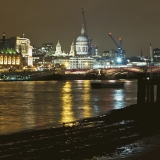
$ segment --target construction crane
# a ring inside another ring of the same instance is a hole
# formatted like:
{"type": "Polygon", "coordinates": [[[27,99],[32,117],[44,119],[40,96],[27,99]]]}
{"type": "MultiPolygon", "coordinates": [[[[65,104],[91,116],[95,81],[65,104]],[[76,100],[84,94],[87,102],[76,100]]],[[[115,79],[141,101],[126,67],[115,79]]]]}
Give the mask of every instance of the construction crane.
{"type": "Polygon", "coordinates": [[[83,19],[84,24],[85,34],[87,37],[88,39],[88,35],[86,23],[84,11],[83,7],[82,9],[82,13],[83,19]]]}
{"type": "MultiPolygon", "coordinates": [[[[84,25],[85,33],[85,34],[88,39],[88,35],[86,22],[84,10],[82,7],[82,13],[84,25]]],[[[89,41],[88,50],[89,55],[91,55],[92,49],[92,39],[90,37],[89,41]]]]}
{"type": "Polygon", "coordinates": [[[118,48],[118,53],[117,57],[121,57],[122,55],[122,38],[119,38],[119,46],[113,37],[111,33],[108,33],[108,34],[118,48]]]}

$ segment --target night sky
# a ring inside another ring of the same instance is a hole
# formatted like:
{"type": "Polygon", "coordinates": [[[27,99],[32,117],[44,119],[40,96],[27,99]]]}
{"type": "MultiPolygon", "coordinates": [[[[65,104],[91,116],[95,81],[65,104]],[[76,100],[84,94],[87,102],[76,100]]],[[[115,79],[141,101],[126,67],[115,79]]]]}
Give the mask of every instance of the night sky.
{"type": "Polygon", "coordinates": [[[23,33],[24,33],[26,37],[30,39],[32,45],[39,47],[44,43],[54,43],[55,47],[59,39],[63,52],[64,50],[67,54],[70,50],[70,46],[74,38],[74,41],[80,35],[81,27],[83,23],[82,8],[84,8],[87,28],[88,33],[89,37],[93,39],[93,44],[98,45],[100,54],[105,50],[114,49],[118,49],[108,35],[110,31],[117,42],[119,42],[117,38],[121,37],[123,41],[122,44],[123,49],[126,50],[126,56],[134,56],[140,55],[142,49],[142,54],[149,57],[149,46],[152,42],[152,48],[160,48],[160,0],[26,0],[28,1],[20,0],[0,0],[0,6],[1,4],[0,13],[0,26],[1,36],[5,31],[6,35],[6,39],[14,36],[18,36],[22,37],[23,33]]]}

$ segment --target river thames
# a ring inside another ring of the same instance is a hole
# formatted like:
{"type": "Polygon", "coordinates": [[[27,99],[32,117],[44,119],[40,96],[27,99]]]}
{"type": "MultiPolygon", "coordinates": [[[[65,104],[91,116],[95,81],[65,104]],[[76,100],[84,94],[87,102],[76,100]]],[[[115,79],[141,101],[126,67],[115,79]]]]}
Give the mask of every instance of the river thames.
{"type": "Polygon", "coordinates": [[[33,81],[11,82],[1,82],[0,97],[0,135],[10,133],[8,134],[21,131],[46,127],[55,127],[60,125],[64,122],[70,122],[81,119],[100,115],[104,114],[109,110],[122,108],[132,104],[135,104],[137,100],[137,80],[126,80],[124,88],[117,89],[113,88],[101,89],[91,89],[89,80],[75,80],[73,81],[33,81]]]}

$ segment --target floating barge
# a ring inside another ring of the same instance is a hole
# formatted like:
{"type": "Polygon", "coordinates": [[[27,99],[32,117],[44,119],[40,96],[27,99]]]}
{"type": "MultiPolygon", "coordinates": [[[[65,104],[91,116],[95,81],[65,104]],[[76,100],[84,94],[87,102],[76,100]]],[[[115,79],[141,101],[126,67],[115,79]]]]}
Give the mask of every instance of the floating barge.
{"type": "Polygon", "coordinates": [[[120,81],[116,82],[118,81],[110,82],[106,82],[98,81],[94,81],[90,83],[93,90],[94,89],[109,88],[123,88],[125,86],[125,82],[118,82],[120,81]]]}

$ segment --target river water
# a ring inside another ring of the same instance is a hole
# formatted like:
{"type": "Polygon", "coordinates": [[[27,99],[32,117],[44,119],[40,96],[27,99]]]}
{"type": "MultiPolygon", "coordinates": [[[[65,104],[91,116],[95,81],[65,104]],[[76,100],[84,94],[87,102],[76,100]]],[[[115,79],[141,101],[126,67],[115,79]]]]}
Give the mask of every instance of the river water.
{"type": "Polygon", "coordinates": [[[62,125],[63,122],[69,122],[84,118],[96,116],[101,115],[112,109],[117,109],[125,107],[132,104],[135,104],[137,100],[137,80],[126,80],[125,88],[119,89],[108,88],[106,89],[91,89],[89,80],[75,80],[73,81],[33,81],[11,82],[1,82],[0,93],[0,135],[4,134],[17,132],[30,129],[40,128],[46,127],[57,126],[62,125]]]}

